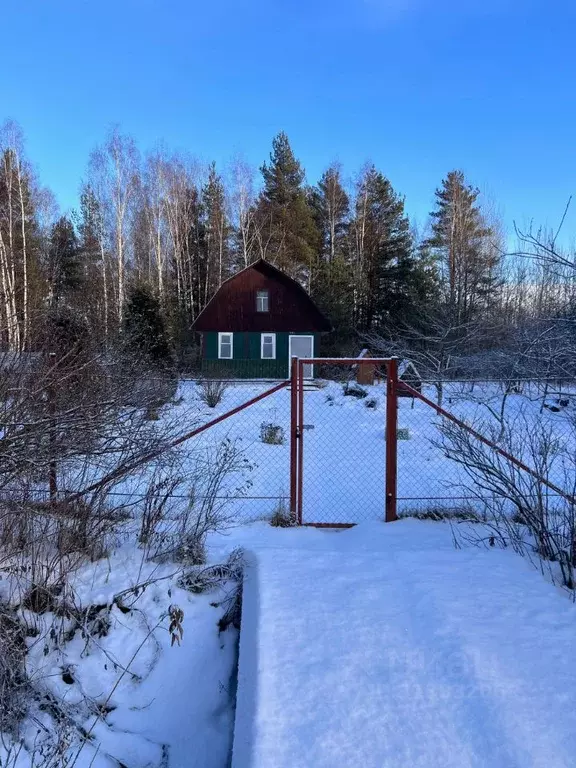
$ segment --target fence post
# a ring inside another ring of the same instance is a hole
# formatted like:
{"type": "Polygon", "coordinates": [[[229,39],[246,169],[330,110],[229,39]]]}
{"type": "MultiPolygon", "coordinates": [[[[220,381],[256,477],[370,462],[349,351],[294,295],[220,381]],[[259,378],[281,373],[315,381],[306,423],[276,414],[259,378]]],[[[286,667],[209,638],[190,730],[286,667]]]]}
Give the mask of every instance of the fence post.
{"type": "Polygon", "coordinates": [[[298,473],[297,496],[297,523],[302,526],[303,518],[303,454],[304,432],[304,367],[302,362],[299,358],[297,362],[298,372],[298,428],[298,432],[297,436],[298,440],[298,473]]]}
{"type": "Polygon", "coordinates": [[[297,412],[298,406],[298,366],[296,357],[292,357],[291,362],[291,415],[290,438],[290,514],[293,520],[297,521],[297,485],[298,451],[298,416],[297,412]]]}
{"type": "Polygon", "coordinates": [[[386,418],[386,486],[385,490],[386,496],[385,521],[390,522],[397,520],[397,429],[398,397],[397,386],[398,364],[397,358],[391,358],[387,364],[386,418]]]}

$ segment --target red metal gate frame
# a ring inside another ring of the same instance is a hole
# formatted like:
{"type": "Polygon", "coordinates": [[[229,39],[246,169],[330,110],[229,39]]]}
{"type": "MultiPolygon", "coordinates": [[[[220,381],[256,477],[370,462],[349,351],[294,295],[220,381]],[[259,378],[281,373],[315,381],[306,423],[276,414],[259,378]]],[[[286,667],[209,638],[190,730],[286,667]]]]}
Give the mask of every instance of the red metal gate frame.
{"type": "MultiPolygon", "coordinates": [[[[304,416],[304,365],[336,364],[345,366],[358,364],[358,358],[293,358],[291,364],[291,421],[290,470],[290,507],[291,515],[298,525],[303,525],[303,482],[304,416]]],[[[376,367],[384,366],[386,370],[386,438],[385,461],[385,498],[384,521],[389,522],[397,521],[397,431],[398,409],[398,358],[370,358],[369,362],[376,367]]],[[[310,523],[313,527],[351,528],[355,523],[310,523]]]]}

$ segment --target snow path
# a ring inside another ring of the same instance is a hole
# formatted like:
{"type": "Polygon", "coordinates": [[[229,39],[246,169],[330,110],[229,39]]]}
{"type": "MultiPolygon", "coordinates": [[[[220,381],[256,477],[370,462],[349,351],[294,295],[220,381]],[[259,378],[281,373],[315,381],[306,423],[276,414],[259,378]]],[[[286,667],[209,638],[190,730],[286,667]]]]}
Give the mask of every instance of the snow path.
{"type": "Polygon", "coordinates": [[[304,537],[287,530],[285,541],[255,543],[245,586],[233,768],[418,768],[474,768],[567,767],[576,765],[576,664],[574,660],[576,607],[526,563],[509,552],[452,549],[448,527],[407,521],[388,526],[371,524],[349,531],[304,537]]]}

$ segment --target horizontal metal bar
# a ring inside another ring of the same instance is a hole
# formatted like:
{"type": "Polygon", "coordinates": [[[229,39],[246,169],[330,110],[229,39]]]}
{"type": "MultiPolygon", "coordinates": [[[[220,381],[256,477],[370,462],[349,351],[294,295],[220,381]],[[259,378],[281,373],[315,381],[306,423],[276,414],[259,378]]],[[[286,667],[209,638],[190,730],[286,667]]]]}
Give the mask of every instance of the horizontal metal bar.
{"type": "Polygon", "coordinates": [[[310,358],[298,358],[299,363],[306,364],[324,364],[328,363],[333,364],[347,365],[368,364],[385,364],[389,362],[391,358],[310,358]]]}
{"type": "Polygon", "coordinates": [[[519,468],[566,500],[572,505],[576,505],[576,498],[545,478],[541,476],[533,469],[519,460],[510,453],[503,449],[462,420],[458,418],[426,397],[403,381],[399,381],[399,391],[407,391],[415,398],[419,399],[435,410],[439,414],[451,421],[461,428],[466,430],[478,440],[493,450],[507,460],[519,468]]]}

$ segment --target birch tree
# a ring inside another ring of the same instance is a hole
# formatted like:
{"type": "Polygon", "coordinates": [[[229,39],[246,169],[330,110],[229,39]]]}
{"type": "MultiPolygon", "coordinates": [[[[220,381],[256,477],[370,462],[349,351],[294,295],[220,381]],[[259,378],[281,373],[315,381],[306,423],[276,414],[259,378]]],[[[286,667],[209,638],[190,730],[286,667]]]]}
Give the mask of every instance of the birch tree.
{"type": "Polygon", "coordinates": [[[24,151],[24,139],[20,127],[12,121],[6,121],[0,129],[0,284],[2,295],[2,323],[4,330],[4,339],[11,350],[22,350],[29,346],[31,333],[31,316],[41,297],[44,289],[40,282],[38,266],[40,236],[36,208],[39,201],[39,186],[24,151]],[[37,283],[32,285],[34,275],[37,283]]]}
{"type": "Polygon", "coordinates": [[[91,155],[89,165],[89,176],[99,193],[99,203],[102,209],[107,226],[111,252],[115,263],[111,276],[113,281],[114,309],[117,325],[121,324],[126,293],[126,276],[131,257],[130,246],[131,221],[135,203],[140,187],[140,156],[134,141],[131,137],[120,133],[118,127],[114,127],[110,132],[103,146],[95,149],[91,155]]]}

